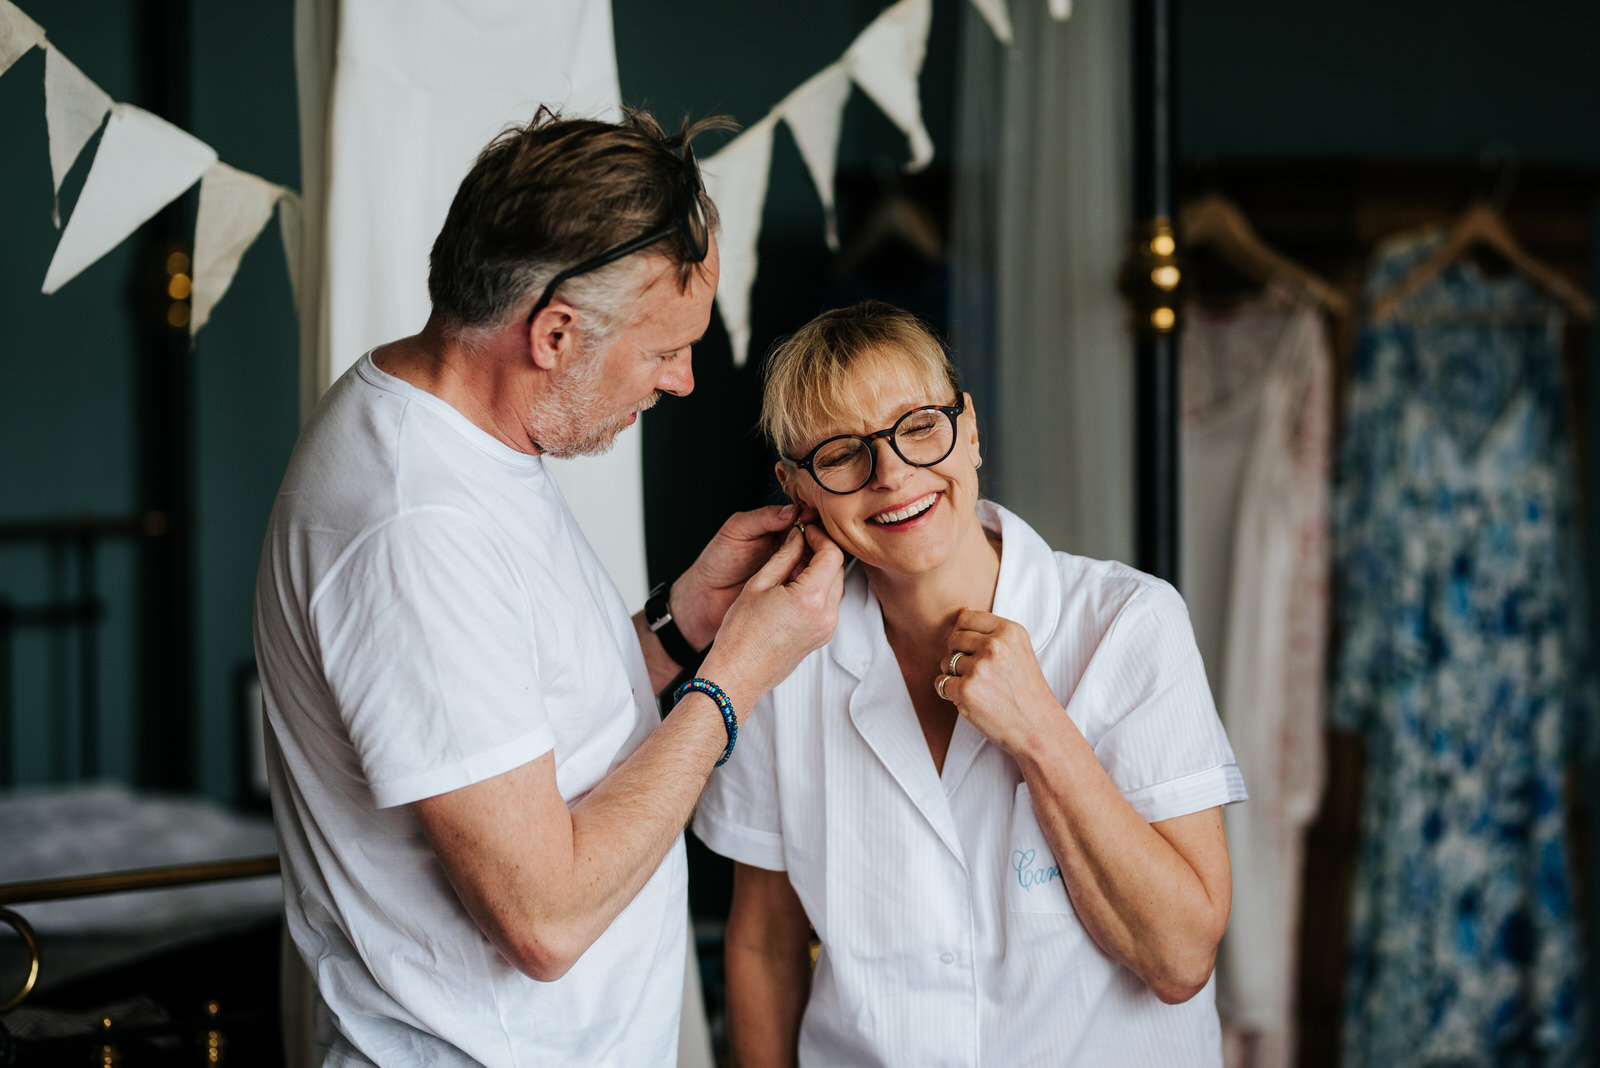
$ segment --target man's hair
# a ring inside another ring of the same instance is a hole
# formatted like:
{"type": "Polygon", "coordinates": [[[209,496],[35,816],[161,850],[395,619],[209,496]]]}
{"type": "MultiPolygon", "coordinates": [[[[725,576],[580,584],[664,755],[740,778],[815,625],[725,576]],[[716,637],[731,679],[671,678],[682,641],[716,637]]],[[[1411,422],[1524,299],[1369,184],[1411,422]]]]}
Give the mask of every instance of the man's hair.
{"type": "MultiPolygon", "coordinates": [[[[459,186],[431,252],[428,288],[435,311],[456,329],[499,326],[562,270],[624,242],[670,225],[681,209],[688,169],[696,166],[686,149],[694,137],[708,129],[731,129],[732,121],[719,116],[688,124],[670,138],[648,113],[625,108],[620,124],[586,119],[567,120],[542,105],[529,124],[506,129],[485,148],[459,186]]],[[[630,274],[628,259],[562,283],[577,305],[610,303],[612,307],[584,308],[603,319],[614,319],[621,313],[615,281],[630,274]]],[[[648,253],[668,255],[677,265],[679,286],[686,287],[697,264],[681,235],[649,247],[648,253]]],[[[698,195],[707,229],[716,229],[716,209],[702,188],[698,195]]]]}
{"type": "Polygon", "coordinates": [[[788,459],[802,452],[808,435],[824,424],[857,421],[882,387],[895,382],[929,394],[930,403],[950,403],[960,395],[957,372],[942,343],[925,323],[912,314],[884,302],[871,300],[822,313],[776,346],[765,362],[761,428],[781,457],[788,459]],[[861,374],[884,370],[889,381],[862,382],[861,374]]]}

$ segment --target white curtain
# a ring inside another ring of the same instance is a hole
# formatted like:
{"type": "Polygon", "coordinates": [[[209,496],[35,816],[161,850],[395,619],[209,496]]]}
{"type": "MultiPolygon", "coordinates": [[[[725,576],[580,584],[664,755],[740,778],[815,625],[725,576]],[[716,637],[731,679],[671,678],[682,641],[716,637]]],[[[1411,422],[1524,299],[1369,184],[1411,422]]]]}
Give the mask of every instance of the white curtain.
{"type": "Polygon", "coordinates": [[[954,288],[951,342],[978,404],[986,458],[985,491],[1026,518],[1054,547],[1089,556],[1130,559],[1133,549],[1133,458],[1132,342],[1115,282],[1130,226],[1131,144],[1130,24],[1128,0],[1100,0],[1074,6],[1070,21],[1056,22],[1043,3],[1014,4],[1015,45],[1001,46],[973,7],[965,7],[955,152],[954,288]]]}
{"type": "MultiPolygon", "coordinates": [[[[301,305],[302,397],[309,404],[370,347],[417,332],[428,316],[427,255],[460,180],[481,148],[507,124],[528,120],[541,103],[573,116],[617,117],[619,96],[610,6],[606,0],[456,0],[297,0],[297,40],[306,224],[301,305]]],[[[635,427],[604,457],[552,462],[551,468],[587,536],[628,603],[642,603],[646,589],[641,478],[641,430],[635,427]]]]}
{"type": "MultiPolygon", "coordinates": [[[[296,0],[296,39],[304,201],[299,302],[302,403],[306,410],[366,349],[420,330],[428,315],[427,256],[457,186],[481,148],[508,124],[527,121],[541,103],[570,116],[617,118],[619,91],[609,0],[296,0]]],[[[603,457],[551,462],[550,467],[591,543],[627,602],[641,604],[646,592],[640,427],[634,427],[603,457]]],[[[310,1064],[311,1000],[308,979],[298,967],[286,967],[285,1028],[291,1065],[310,1064]]],[[[710,1067],[711,1046],[693,958],[692,935],[679,1064],[710,1067]]]]}

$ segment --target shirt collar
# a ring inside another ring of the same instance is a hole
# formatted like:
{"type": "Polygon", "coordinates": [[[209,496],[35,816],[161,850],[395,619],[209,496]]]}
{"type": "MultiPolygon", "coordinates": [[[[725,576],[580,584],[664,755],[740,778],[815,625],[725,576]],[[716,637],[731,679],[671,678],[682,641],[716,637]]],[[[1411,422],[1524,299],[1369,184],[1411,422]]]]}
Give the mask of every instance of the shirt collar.
{"type": "MultiPolygon", "coordinates": [[[[1064,598],[1060,573],[1049,545],[1019,517],[993,502],[981,499],[977,504],[978,518],[986,530],[1000,533],[1003,548],[993,607],[994,614],[1024,625],[1036,652],[1046,644],[1059,622],[1064,598]]],[[[862,568],[853,562],[847,575],[836,630],[828,648],[835,662],[858,678],[863,678],[879,650],[886,647],[881,608],[862,568]]]]}

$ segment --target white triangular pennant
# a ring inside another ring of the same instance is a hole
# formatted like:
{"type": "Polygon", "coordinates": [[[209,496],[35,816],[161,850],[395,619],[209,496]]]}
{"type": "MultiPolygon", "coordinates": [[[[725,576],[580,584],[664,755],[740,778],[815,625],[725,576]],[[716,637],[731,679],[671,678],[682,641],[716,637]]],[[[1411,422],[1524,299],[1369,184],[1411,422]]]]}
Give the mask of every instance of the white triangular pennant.
{"type": "Polygon", "coordinates": [[[907,136],[911,143],[912,159],[906,166],[908,170],[919,170],[932,161],[934,148],[921,116],[918,79],[924,58],[931,16],[931,0],[901,0],[885,11],[857,37],[845,54],[844,60],[853,79],[907,136]]]}
{"type": "Polygon", "coordinates": [[[988,23],[997,39],[1003,44],[1010,46],[1015,40],[1006,0],[972,0],[973,4],[988,23]]]}
{"type": "Polygon", "coordinates": [[[842,63],[834,63],[810,78],[792,93],[775,109],[789,125],[816,187],[824,209],[825,235],[828,247],[836,252],[839,247],[835,206],[835,170],[843,110],[852,84],[842,63]]]}
{"type": "Polygon", "coordinates": [[[54,254],[43,285],[43,293],[51,294],[123,240],[138,226],[193,185],[217,158],[214,149],[171,123],[132,105],[119,103],[112,106],[112,113],[76,206],[54,254]]]}
{"type": "Polygon", "coordinates": [[[701,164],[707,192],[717,206],[721,222],[719,238],[720,277],[716,301],[732,346],[735,366],[744,366],[750,339],[750,296],[757,269],[757,245],[769,174],[775,115],[771,112],[701,164]]]}
{"type": "Polygon", "coordinates": [[[279,222],[284,254],[288,269],[294,305],[298,316],[302,309],[302,301],[300,288],[304,242],[304,209],[302,195],[286,190],[279,201],[279,222]]]}
{"type": "Polygon", "coordinates": [[[189,324],[191,339],[205,325],[212,310],[230,286],[244,254],[257,238],[271,216],[278,199],[288,192],[282,187],[218,161],[206,170],[201,180],[194,246],[192,308],[189,324]]]}
{"type": "Polygon", "coordinates": [[[114,103],[112,99],[53,46],[47,45],[45,80],[46,111],[50,157],[55,195],[52,216],[55,225],[60,228],[59,193],[65,176],[114,103]]]}
{"type": "Polygon", "coordinates": [[[8,0],[0,0],[0,75],[9,69],[18,59],[32,48],[45,46],[46,40],[43,29],[8,0]]]}
{"type": "Polygon", "coordinates": [[[1049,0],[1048,9],[1055,20],[1060,21],[1066,21],[1072,16],[1073,0],[1049,0]]]}

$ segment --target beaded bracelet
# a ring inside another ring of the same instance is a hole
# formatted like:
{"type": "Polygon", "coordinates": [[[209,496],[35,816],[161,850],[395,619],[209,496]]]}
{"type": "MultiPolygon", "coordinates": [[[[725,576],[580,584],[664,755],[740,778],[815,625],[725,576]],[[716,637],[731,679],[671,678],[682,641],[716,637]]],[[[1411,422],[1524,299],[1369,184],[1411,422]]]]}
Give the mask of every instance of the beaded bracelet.
{"type": "Polygon", "coordinates": [[[727,745],[715,766],[720,767],[728,760],[734,749],[738,726],[732,703],[720,686],[704,678],[695,677],[685,681],[673,694],[674,707],[690,691],[695,691],[705,694],[715,702],[723,718],[727,734],[727,745]]]}

